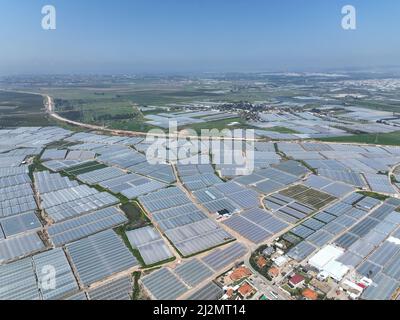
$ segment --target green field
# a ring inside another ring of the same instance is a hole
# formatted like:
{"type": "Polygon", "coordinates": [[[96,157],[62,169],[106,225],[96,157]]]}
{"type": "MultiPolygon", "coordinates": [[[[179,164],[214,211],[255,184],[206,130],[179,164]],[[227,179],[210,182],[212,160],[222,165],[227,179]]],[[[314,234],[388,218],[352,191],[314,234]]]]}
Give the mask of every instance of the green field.
{"type": "Polygon", "coordinates": [[[129,223],[126,230],[130,230],[138,228],[143,227],[150,224],[150,221],[136,202],[131,202],[121,205],[121,210],[125,213],[129,220],[129,223]]]}
{"type": "Polygon", "coordinates": [[[358,193],[368,197],[371,197],[377,199],[381,201],[384,201],[391,197],[377,193],[368,191],[359,191],[358,193]]]}
{"type": "Polygon", "coordinates": [[[202,129],[207,130],[218,129],[216,130],[230,129],[228,130],[242,128],[240,129],[252,128],[254,128],[246,124],[245,120],[239,117],[235,117],[237,118],[224,119],[215,121],[208,121],[210,122],[192,124],[185,126],[179,129],[189,129],[189,128],[194,130],[198,133],[202,133],[201,132],[202,129]],[[235,123],[236,122],[239,124],[231,125],[229,124],[235,123]]]}
{"type": "Polygon", "coordinates": [[[317,139],[321,141],[331,142],[356,143],[373,144],[388,145],[392,145],[396,146],[400,145],[400,131],[390,133],[368,134],[361,134],[349,136],[326,138],[317,139]]]}
{"type": "Polygon", "coordinates": [[[399,108],[398,104],[393,104],[389,102],[385,102],[373,100],[374,101],[368,100],[357,100],[357,105],[358,105],[364,108],[375,110],[393,112],[397,113],[399,112],[399,108]]]}
{"type": "MultiPolygon", "coordinates": [[[[234,75],[230,78],[218,79],[180,76],[164,77],[157,76],[121,77],[76,77],[71,83],[70,80],[53,85],[33,84],[31,88],[26,89],[42,95],[49,95],[54,99],[56,112],[65,118],[76,121],[103,126],[112,129],[146,132],[156,127],[146,124],[145,115],[176,111],[192,103],[250,102],[273,101],[276,97],[301,95],[301,91],[290,88],[276,88],[262,83],[253,85],[254,80],[253,76],[240,76],[234,75]],[[156,109],[142,112],[138,108],[146,105],[156,109]],[[168,107],[170,111],[164,108],[168,107]]],[[[13,115],[9,105],[5,104],[0,109],[3,113],[7,112],[9,116],[14,116],[7,121],[7,125],[47,125],[49,121],[43,111],[43,105],[39,94],[37,104],[41,112],[28,118],[25,113],[21,120],[21,115],[13,115]]],[[[222,129],[249,128],[241,118],[215,121],[187,126],[199,132],[203,129],[222,129]],[[241,122],[236,126],[227,126],[232,122],[241,122]]],[[[68,129],[78,129],[52,120],[52,124],[61,125],[68,129]]],[[[279,132],[293,133],[282,128],[278,128],[279,132]]],[[[260,77],[256,76],[257,82],[260,77]]]]}
{"type": "MultiPolygon", "coordinates": [[[[118,129],[134,131],[147,131],[155,127],[145,124],[144,116],[168,111],[159,107],[164,107],[174,105],[183,105],[195,102],[211,102],[268,101],[275,96],[300,94],[291,90],[273,90],[266,88],[239,88],[232,90],[232,81],[219,81],[211,83],[197,80],[184,81],[180,78],[166,81],[158,78],[150,79],[137,79],[124,83],[115,83],[111,81],[102,83],[95,83],[72,87],[40,87],[38,92],[51,95],[55,101],[57,113],[66,118],[77,121],[104,126],[113,129],[118,129]],[[138,110],[138,106],[156,106],[155,110],[142,112],[138,110]]],[[[189,126],[197,131],[204,129],[215,129],[246,127],[241,119],[230,119],[226,120],[214,121],[204,124],[196,124],[189,126]],[[235,121],[241,122],[240,126],[230,127],[226,125],[235,121]]]]}
{"type": "Polygon", "coordinates": [[[125,214],[128,218],[129,222],[124,226],[119,227],[115,231],[121,236],[124,241],[126,245],[132,253],[138,260],[142,266],[146,268],[150,268],[161,265],[168,262],[175,260],[175,257],[162,261],[156,263],[151,265],[146,265],[143,259],[140,254],[139,250],[133,247],[132,246],[125,232],[131,230],[151,225],[151,222],[145,214],[140,205],[136,202],[127,202],[120,206],[120,208],[125,214]]]}
{"type": "Polygon", "coordinates": [[[61,140],[50,143],[46,147],[46,149],[63,149],[79,144],[78,142],[73,142],[61,140]]]}
{"type": "Polygon", "coordinates": [[[104,88],[55,88],[42,89],[43,92],[48,92],[55,100],[57,113],[66,118],[76,121],[93,124],[101,125],[109,128],[134,131],[147,131],[155,127],[145,124],[144,115],[166,112],[163,108],[143,113],[138,110],[138,106],[154,105],[159,106],[164,106],[170,104],[188,103],[194,100],[199,100],[213,98],[216,94],[209,93],[205,90],[195,89],[189,87],[151,83],[137,83],[133,85],[119,86],[111,86],[104,88]]]}
{"type": "Polygon", "coordinates": [[[296,134],[300,133],[292,129],[284,127],[278,126],[277,126],[275,127],[266,128],[265,130],[270,131],[281,133],[288,134],[296,134]]]}
{"type": "Polygon", "coordinates": [[[121,120],[113,121],[106,123],[107,128],[122,130],[135,131],[142,132],[146,132],[159,127],[152,126],[147,124],[142,121],[134,119],[130,119],[132,120],[121,120]]]}
{"type": "Polygon", "coordinates": [[[33,94],[13,92],[0,91],[0,128],[5,127],[30,126],[47,126],[51,124],[54,124],[47,116],[44,109],[43,100],[42,96],[33,94]]]}
{"type": "Polygon", "coordinates": [[[66,174],[74,176],[78,176],[78,175],[90,172],[101,169],[106,168],[107,166],[96,161],[90,161],[77,166],[76,166],[63,170],[66,174]]]}

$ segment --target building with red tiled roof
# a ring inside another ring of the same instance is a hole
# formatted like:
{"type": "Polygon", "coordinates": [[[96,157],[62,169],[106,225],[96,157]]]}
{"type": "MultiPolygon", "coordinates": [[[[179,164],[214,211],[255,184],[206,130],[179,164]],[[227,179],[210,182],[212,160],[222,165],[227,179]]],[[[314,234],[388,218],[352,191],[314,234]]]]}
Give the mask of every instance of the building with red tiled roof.
{"type": "Polygon", "coordinates": [[[238,291],[241,295],[241,296],[245,298],[246,297],[254,293],[255,291],[255,290],[248,282],[244,282],[239,288],[238,291]]]}
{"type": "Polygon", "coordinates": [[[257,265],[260,269],[266,266],[267,264],[267,260],[264,258],[266,257],[260,256],[257,261],[257,265]]]}
{"type": "Polygon", "coordinates": [[[272,267],[268,270],[268,274],[272,277],[276,277],[279,276],[280,272],[278,268],[276,267],[272,267]]]}
{"type": "Polygon", "coordinates": [[[234,281],[238,281],[242,279],[246,278],[252,275],[252,273],[247,267],[243,266],[234,270],[230,275],[231,280],[234,281]]]}
{"type": "Polygon", "coordinates": [[[235,291],[231,288],[229,288],[226,293],[229,298],[231,298],[233,296],[234,292],[235,291]]]}
{"type": "Polygon", "coordinates": [[[302,296],[304,297],[308,300],[316,300],[318,299],[318,295],[315,291],[308,288],[307,287],[304,291],[303,289],[302,296]]]}
{"type": "Polygon", "coordinates": [[[302,275],[296,274],[289,280],[289,286],[293,288],[297,288],[303,285],[305,281],[305,279],[302,275]]]}

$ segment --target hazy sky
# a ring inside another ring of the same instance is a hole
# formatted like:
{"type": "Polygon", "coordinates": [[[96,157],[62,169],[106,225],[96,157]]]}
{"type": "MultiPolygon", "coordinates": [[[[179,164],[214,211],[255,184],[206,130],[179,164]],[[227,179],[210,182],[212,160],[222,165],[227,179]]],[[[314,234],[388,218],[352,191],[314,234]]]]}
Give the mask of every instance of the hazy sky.
{"type": "Polygon", "coordinates": [[[330,68],[400,65],[400,0],[188,0],[0,0],[0,74],[37,73],[112,73],[192,71],[199,72],[224,71],[261,71],[314,70],[330,68]],[[347,32],[341,28],[341,7],[347,4],[353,4],[357,10],[357,30],[347,32]],[[41,28],[41,7],[47,4],[53,4],[57,11],[57,30],[47,32],[41,28]]]}

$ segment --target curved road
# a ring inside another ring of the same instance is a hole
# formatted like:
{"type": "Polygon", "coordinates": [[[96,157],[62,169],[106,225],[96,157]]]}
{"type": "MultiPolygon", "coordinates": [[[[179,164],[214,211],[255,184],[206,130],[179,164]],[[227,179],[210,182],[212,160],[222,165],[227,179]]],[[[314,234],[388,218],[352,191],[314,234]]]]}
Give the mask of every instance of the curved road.
{"type": "MultiPolygon", "coordinates": [[[[151,136],[158,137],[162,136],[162,133],[148,132],[133,131],[112,129],[106,128],[102,126],[88,124],[76,121],[71,120],[63,117],[56,113],[53,100],[48,94],[43,97],[48,101],[45,104],[46,112],[53,118],[57,120],[71,125],[80,127],[92,130],[96,130],[110,133],[115,135],[136,136],[145,136],[143,137],[151,136]]],[[[180,133],[169,133],[164,135],[164,137],[173,138],[181,137],[179,138],[202,139],[223,140],[227,139],[231,140],[250,141],[264,141],[264,139],[241,137],[234,137],[230,138],[228,137],[208,136],[210,137],[183,135],[185,134],[178,132],[180,133]]]]}

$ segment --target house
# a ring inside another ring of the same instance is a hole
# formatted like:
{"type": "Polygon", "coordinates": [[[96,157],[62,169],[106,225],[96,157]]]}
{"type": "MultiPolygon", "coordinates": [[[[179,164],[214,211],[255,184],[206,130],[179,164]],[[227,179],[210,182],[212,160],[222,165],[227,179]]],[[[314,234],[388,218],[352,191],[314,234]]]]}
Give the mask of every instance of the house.
{"type": "Polygon", "coordinates": [[[332,287],[329,284],[329,283],[322,281],[317,280],[319,279],[314,278],[310,281],[310,285],[315,288],[322,292],[322,293],[327,294],[331,291],[332,287]]]}
{"type": "Polygon", "coordinates": [[[231,299],[234,294],[234,290],[231,288],[229,288],[226,292],[226,294],[229,300],[230,299],[231,299]]]}
{"type": "Polygon", "coordinates": [[[243,279],[248,277],[252,275],[252,273],[247,267],[243,266],[241,266],[233,271],[230,275],[230,279],[235,282],[243,279]]]}
{"type": "Polygon", "coordinates": [[[283,255],[278,257],[277,257],[274,259],[273,260],[275,264],[277,267],[281,267],[285,265],[288,262],[289,258],[283,255]]]}
{"type": "Polygon", "coordinates": [[[272,255],[275,251],[273,247],[269,247],[265,248],[262,252],[262,255],[266,257],[268,257],[272,255]]]}
{"type": "Polygon", "coordinates": [[[301,287],[304,283],[305,282],[305,278],[302,275],[296,274],[292,277],[291,277],[288,283],[291,288],[297,288],[301,287]]]}
{"type": "Polygon", "coordinates": [[[268,274],[273,278],[277,277],[278,275],[279,277],[280,272],[278,268],[276,267],[272,267],[268,270],[268,274]]]}
{"type": "Polygon", "coordinates": [[[257,261],[257,266],[261,269],[267,265],[267,261],[264,256],[260,256],[257,261]]]}
{"type": "Polygon", "coordinates": [[[322,272],[318,273],[317,278],[319,281],[324,281],[329,278],[329,274],[325,271],[320,271],[322,272]]]}
{"type": "Polygon", "coordinates": [[[350,297],[354,300],[359,298],[363,292],[365,288],[365,286],[357,284],[347,279],[345,279],[341,285],[341,287],[344,291],[348,293],[350,297]]]}
{"type": "Polygon", "coordinates": [[[318,299],[318,295],[314,290],[307,288],[304,290],[303,289],[302,296],[308,300],[316,300],[318,299]]]}
{"type": "Polygon", "coordinates": [[[256,291],[248,282],[244,282],[239,288],[238,291],[243,298],[250,296],[256,292],[256,291]]]}

